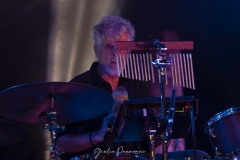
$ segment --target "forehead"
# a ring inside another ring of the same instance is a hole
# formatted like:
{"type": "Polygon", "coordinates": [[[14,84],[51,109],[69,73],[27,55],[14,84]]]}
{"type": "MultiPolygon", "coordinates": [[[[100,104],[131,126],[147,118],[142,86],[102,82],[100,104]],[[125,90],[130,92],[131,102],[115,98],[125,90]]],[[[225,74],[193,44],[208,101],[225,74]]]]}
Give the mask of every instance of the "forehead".
{"type": "Polygon", "coordinates": [[[112,44],[116,41],[128,41],[128,35],[125,33],[123,33],[120,37],[116,38],[106,38],[102,39],[102,44],[112,44]]]}

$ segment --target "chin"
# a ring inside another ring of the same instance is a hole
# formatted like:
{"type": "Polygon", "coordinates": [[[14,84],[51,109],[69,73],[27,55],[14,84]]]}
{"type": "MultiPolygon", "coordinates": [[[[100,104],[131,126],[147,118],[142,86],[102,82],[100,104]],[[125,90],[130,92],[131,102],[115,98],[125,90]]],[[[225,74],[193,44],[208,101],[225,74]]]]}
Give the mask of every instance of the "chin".
{"type": "Polygon", "coordinates": [[[107,67],[106,69],[106,73],[111,76],[118,76],[118,73],[116,69],[112,69],[107,67]]]}

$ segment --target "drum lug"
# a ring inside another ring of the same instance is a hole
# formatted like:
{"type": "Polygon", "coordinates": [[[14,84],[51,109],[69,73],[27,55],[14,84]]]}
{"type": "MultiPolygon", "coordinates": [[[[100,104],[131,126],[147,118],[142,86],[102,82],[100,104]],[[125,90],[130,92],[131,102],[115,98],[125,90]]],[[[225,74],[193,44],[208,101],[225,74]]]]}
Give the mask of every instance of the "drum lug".
{"type": "Polygon", "coordinates": [[[215,138],[217,136],[213,133],[213,129],[209,128],[209,133],[211,136],[215,138]]]}
{"type": "Polygon", "coordinates": [[[221,152],[219,151],[217,147],[213,148],[215,149],[215,159],[218,160],[223,160],[224,159],[221,152]]]}

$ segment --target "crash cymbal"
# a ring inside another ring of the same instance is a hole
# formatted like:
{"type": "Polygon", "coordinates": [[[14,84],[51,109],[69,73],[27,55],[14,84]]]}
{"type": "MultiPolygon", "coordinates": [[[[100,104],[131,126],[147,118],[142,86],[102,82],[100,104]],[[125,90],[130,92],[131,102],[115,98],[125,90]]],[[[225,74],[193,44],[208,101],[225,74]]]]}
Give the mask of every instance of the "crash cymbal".
{"type": "Polygon", "coordinates": [[[105,91],[95,87],[89,85],[77,83],[67,82],[44,82],[42,83],[33,83],[20,85],[9,88],[0,92],[0,108],[1,110],[0,115],[9,119],[23,122],[32,123],[40,123],[43,121],[47,121],[49,120],[48,116],[43,116],[40,118],[37,117],[43,112],[48,112],[51,107],[53,101],[55,106],[53,106],[57,113],[57,123],[67,123],[87,120],[101,115],[107,112],[112,108],[114,101],[110,94],[105,91]],[[54,97],[53,99],[50,97],[54,97]]]}
{"type": "Polygon", "coordinates": [[[13,144],[20,142],[24,140],[28,137],[28,133],[25,129],[14,123],[6,120],[0,119],[0,146],[8,145],[13,144]]]}

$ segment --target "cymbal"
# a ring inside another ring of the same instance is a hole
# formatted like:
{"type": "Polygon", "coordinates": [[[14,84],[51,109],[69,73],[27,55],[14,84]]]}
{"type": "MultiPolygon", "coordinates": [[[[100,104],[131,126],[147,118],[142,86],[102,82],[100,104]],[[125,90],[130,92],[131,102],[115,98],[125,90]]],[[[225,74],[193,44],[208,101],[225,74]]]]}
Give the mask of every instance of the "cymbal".
{"type": "Polygon", "coordinates": [[[51,107],[53,102],[53,106],[57,113],[57,123],[68,123],[73,122],[82,121],[94,118],[103,114],[107,112],[112,108],[114,101],[110,94],[103,90],[99,89],[99,88],[84,84],[69,82],[44,82],[40,83],[33,83],[14,86],[0,92],[0,108],[1,110],[0,115],[9,119],[23,122],[32,123],[40,123],[43,121],[47,121],[50,119],[46,115],[39,118],[37,117],[43,112],[48,112],[51,107]]]}
{"type": "Polygon", "coordinates": [[[6,120],[0,119],[0,146],[8,145],[13,144],[20,142],[24,140],[28,137],[28,133],[25,129],[14,123],[6,120]]]}

